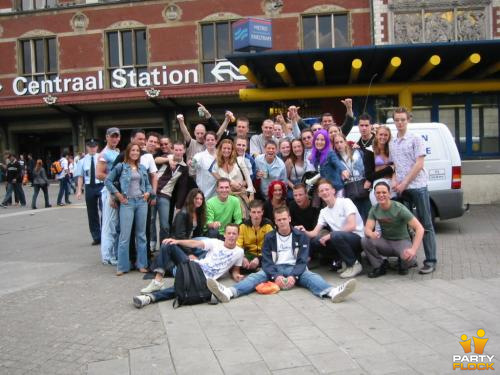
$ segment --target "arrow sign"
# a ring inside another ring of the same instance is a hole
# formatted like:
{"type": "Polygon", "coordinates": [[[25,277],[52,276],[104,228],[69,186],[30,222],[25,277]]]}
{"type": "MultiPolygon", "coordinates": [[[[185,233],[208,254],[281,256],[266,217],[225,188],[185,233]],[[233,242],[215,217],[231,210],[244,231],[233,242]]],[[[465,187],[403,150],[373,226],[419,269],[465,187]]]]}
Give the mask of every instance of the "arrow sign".
{"type": "Polygon", "coordinates": [[[211,74],[215,77],[217,81],[225,81],[221,74],[228,74],[232,79],[237,81],[246,80],[246,77],[240,74],[238,68],[233,64],[229,61],[219,61],[211,71],[211,74]]]}

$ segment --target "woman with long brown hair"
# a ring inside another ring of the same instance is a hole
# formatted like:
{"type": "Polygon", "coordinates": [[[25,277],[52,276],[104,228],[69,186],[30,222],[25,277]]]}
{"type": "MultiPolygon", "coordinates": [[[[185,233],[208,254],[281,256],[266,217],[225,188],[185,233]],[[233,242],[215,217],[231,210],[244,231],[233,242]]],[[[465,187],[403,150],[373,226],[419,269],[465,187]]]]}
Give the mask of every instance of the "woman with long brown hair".
{"type": "Polygon", "coordinates": [[[237,155],[235,147],[232,140],[228,139],[224,139],[219,144],[217,148],[217,153],[216,160],[211,169],[213,176],[218,180],[221,178],[226,178],[230,180],[231,194],[239,198],[242,211],[242,216],[247,219],[248,215],[248,203],[253,200],[255,191],[250,177],[250,173],[246,167],[246,163],[243,157],[237,155]]]}
{"type": "MultiPolygon", "coordinates": [[[[178,240],[187,239],[199,239],[202,237],[204,228],[206,223],[206,204],[203,192],[197,188],[193,188],[188,194],[183,209],[176,214],[171,227],[171,237],[178,240]]],[[[164,277],[166,273],[173,274],[173,263],[167,261],[168,257],[166,254],[167,250],[167,245],[162,246],[158,255],[153,262],[151,268],[155,273],[155,278],[146,287],[141,290],[141,293],[152,293],[161,290],[165,283],[164,277]]],[[[201,249],[178,246],[192,259],[196,259],[202,257],[206,252],[201,249]]],[[[161,294],[155,296],[161,299],[161,294]]]]}
{"type": "Polygon", "coordinates": [[[129,257],[129,245],[132,226],[133,221],[135,224],[135,236],[137,243],[137,260],[136,267],[140,272],[147,273],[146,231],[147,211],[147,202],[152,189],[149,179],[148,172],[144,166],[140,164],[140,145],[136,143],[130,143],[125,150],[124,162],[116,165],[108,175],[105,181],[105,186],[116,198],[120,203],[119,215],[120,221],[120,231],[118,247],[118,258],[117,271],[116,275],[120,276],[129,271],[131,267],[129,257]],[[113,182],[119,179],[121,192],[117,189],[113,182]]]}
{"type": "Polygon", "coordinates": [[[301,139],[294,139],[291,143],[291,151],[289,159],[285,163],[286,168],[287,172],[288,182],[287,181],[288,189],[288,198],[290,201],[293,197],[293,187],[302,181],[302,178],[307,171],[314,171],[314,167],[312,165],[309,160],[305,159],[304,152],[304,145],[301,139]]]}
{"type": "Polygon", "coordinates": [[[49,199],[48,190],[49,183],[46,172],[43,166],[43,162],[41,159],[37,159],[35,167],[33,171],[33,184],[34,190],[32,200],[31,208],[36,210],[36,203],[37,199],[40,189],[43,191],[44,195],[45,203],[45,207],[52,207],[49,203],[49,199]]]}
{"type": "MultiPolygon", "coordinates": [[[[389,144],[391,140],[391,131],[386,125],[380,125],[377,129],[373,143],[374,163],[374,172],[372,178],[373,182],[371,186],[375,186],[378,182],[383,181],[387,182],[391,187],[392,181],[392,176],[394,172],[394,168],[393,164],[390,160],[389,153],[389,144]]],[[[377,203],[373,189],[370,195],[370,199],[373,206],[377,203]]],[[[397,193],[391,192],[391,197],[395,197],[397,193]]]]}

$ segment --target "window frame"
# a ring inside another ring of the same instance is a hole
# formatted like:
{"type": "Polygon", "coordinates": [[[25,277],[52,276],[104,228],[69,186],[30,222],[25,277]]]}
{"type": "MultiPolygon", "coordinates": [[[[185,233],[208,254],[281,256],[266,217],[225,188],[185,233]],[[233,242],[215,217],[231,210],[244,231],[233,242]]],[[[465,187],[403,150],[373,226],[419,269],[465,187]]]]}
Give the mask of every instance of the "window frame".
{"type": "Polygon", "coordinates": [[[319,49],[325,47],[319,47],[319,25],[318,18],[324,16],[330,16],[330,22],[332,33],[331,47],[326,48],[336,48],[335,43],[335,16],[340,15],[345,15],[347,22],[347,28],[346,32],[348,48],[352,46],[351,29],[351,15],[349,11],[337,11],[339,12],[315,13],[305,13],[300,15],[300,28],[301,36],[300,34],[301,48],[305,50],[304,41],[305,43],[304,26],[304,18],[314,18],[315,26],[315,47],[311,49],[319,49]]]}
{"type": "Polygon", "coordinates": [[[219,81],[214,77],[213,81],[206,82],[204,68],[205,64],[213,63],[215,65],[219,62],[223,61],[227,61],[227,59],[217,57],[218,44],[217,35],[217,24],[228,24],[229,30],[228,35],[229,49],[230,53],[234,53],[234,48],[232,34],[232,24],[240,19],[236,19],[231,18],[229,19],[224,19],[209,21],[203,21],[199,22],[199,66],[200,77],[202,77],[202,83],[211,83],[232,82],[234,81],[232,77],[229,77],[229,80],[219,81]],[[203,30],[203,26],[207,25],[212,25],[214,30],[214,38],[213,42],[214,48],[214,59],[204,59],[203,30]]]}
{"type": "Polygon", "coordinates": [[[59,76],[58,40],[55,35],[45,36],[41,36],[18,39],[18,49],[19,53],[18,68],[19,76],[25,77],[30,81],[38,81],[35,77],[43,77],[43,80],[53,80],[52,75],[59,76]],[[35,45],[38,40],[43,40],[43,52],[44,50],[43,63],[44,67],[43,72],[36,72],[36,62],[37,58],[36,53],[36,47],[35,45]],[[31,73],[24,73],[25,58],[23,45],[25,42],[29,42],[30,48],[30,61],[31,73]],[[55,56],[56,70],[52,71],[50,69],[50,53],[49,40],[54,40],[55,56]]]}
{"type": "MultiPolygon", "coordinates": [[[[111,77],[112,71],[119,69],[123,69],[127,70],[132,69],[136,72],[138,78],[138,69],[149,69],[149,39],[148,28],[144,26],[138,26],[134,27],[104,30],[105,56],[105,69],[107,74],[105,76],[105,85],[107,88],[111,88],[111,77]],[[131,31],[132,39],[132,55],[133,65],[123,65],[123,48],[122,33],[131,31]],[[139,31],[144,31],[145,39],[145,50],[146,64],[137,64],[137,51],[136,32],[139,31]],[[118,66],[110,67],[110,44],[108,35],[112,33],[117,33],[118,49],[118,66]]],[[[126,88],[132,88],[135,87],[127,84],[126,88]]]]}

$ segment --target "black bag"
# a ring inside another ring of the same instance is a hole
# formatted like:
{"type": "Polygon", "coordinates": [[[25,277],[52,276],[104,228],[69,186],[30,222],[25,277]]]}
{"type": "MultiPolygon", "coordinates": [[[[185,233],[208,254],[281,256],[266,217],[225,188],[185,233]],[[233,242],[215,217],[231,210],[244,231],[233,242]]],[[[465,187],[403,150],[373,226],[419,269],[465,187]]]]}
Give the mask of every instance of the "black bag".
{"type": "Polygon", "coordinates": [[[366,180],[367,179],[361,179],[363,180],[359,180],[350,182],[346,182],[344,186],[344,196],[352,200],[355,199],[359,199],[368,198],[369,196],[369,190],[364,188],[364,184],[366,180]]]}
{"type": "Polygon", "coordinates": [[[207,287],[206,282],[206,278],[201,268],[197,262],[191,261],[178,264],[175,276],[174,287],[176,297],[173,303],[173,307],[185,305],[191,305],[198,304],[210,301],[212,294],[207,287]]]}

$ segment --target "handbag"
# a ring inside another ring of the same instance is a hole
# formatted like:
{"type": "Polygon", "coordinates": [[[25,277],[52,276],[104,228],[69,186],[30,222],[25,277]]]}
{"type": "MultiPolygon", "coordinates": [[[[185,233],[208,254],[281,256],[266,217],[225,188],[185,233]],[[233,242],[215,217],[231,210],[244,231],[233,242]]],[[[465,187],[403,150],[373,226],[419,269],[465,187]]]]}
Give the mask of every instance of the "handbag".
{"type": "Polygon", "coordinates": [[[350,182],[346,182],[344,185],[344,196],[352,200],[355,199],[361,199],[368,198],[369,196],[369,190],[364,188],[364,184],[366,180],[367,179],[360,179],[362,180],[358,180],[350,182]]]}

